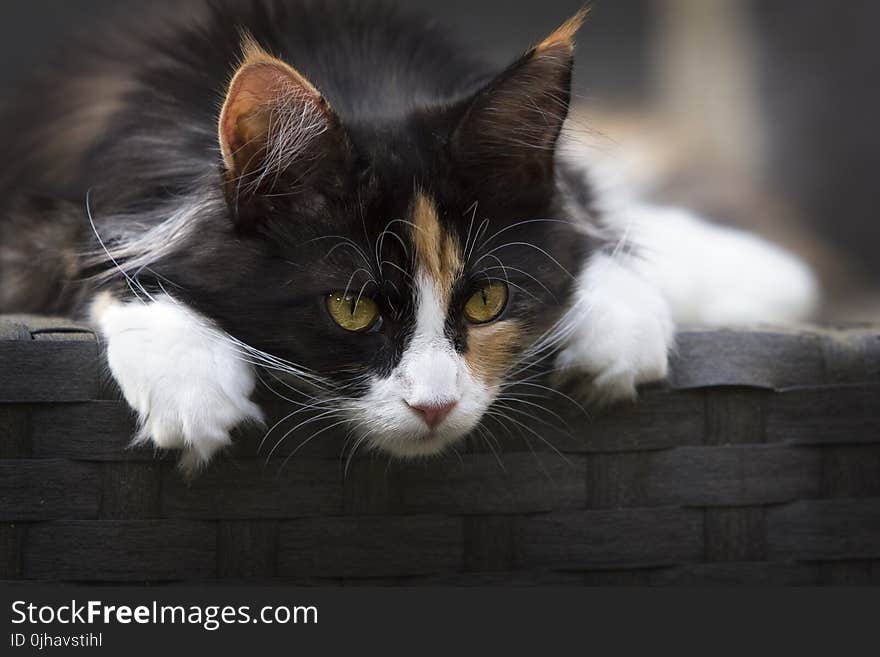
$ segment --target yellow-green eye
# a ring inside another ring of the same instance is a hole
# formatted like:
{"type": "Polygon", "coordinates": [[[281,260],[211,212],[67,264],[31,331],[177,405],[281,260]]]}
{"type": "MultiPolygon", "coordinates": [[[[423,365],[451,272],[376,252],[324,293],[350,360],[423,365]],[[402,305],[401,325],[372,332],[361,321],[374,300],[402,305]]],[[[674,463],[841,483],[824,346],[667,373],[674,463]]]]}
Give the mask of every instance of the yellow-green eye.
{"type": "Polygon", "coordinates": [[[348,331],[359,332],[367,331],[374,326],[381,316],[376,302],[365,296],[358,298],[355,294],[332,293],[326,297],[327,309],[332,319],[340,326],[348,331]]]}
{"type": "Polygon", "coordinates": [[[507,286],[501,282],[494,281],[485,285],[472,294],[465,304],[464,311],[466,318],[473,323],[487,323],[497,318],[505,308],[508,296],[507,286]]]}

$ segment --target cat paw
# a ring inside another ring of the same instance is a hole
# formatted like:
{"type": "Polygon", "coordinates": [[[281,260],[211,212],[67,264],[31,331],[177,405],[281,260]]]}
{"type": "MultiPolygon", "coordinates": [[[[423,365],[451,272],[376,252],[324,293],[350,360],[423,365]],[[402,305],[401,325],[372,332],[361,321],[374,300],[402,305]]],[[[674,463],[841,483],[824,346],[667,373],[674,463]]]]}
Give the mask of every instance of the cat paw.
{"type": "Polygon", "coordinates": [[[668,305],[660,292],[614,257],[602,255],[593,258],[580,280],[573,317],[577,323],[566,343],[557,356],[556,366],[563,379],[577,380],[577,395],[592,403],[603,404],[635,399],[638,385],[663,380],[668,375],[668,356],[674,342],[674,326],[668,305]],[[590,376],[587,385],[581,382],[584,373],[590,376]]]}
{"type": "Polygon", "coordinates": [[[231,444],[231,430],[245,422],[263,422],[261,410],[245,395],[234,392],[239,384],[236,380],[186,378],[182,372],[180,377],[168,380],[167,387],[156,387],[141,379],[138,370],[120,368],[118,353],[111,368],[127,400],[134,397],[143,401],[128,402],[138,414],[140,428],[132,441],[136,444],[150,444],[161,450],[175,449],[182,450],[179,466],[189,474],[204,467],[216,453],[231,444]]]}
{"type": "Polygon", "coordinates": [[[108,365],[127,402],[138,413],[139,427],[134,443],[148,443],[159,449],[182,449],[180,466],[190,474],[207,464],[214,454],[231,443],[230,432],[244,422],[263,422],[262,411],[249,399],[255,387],[255,377],[252,367],[240,358],[236,350],[210,322],[185,306],[166,297],[145,303],[136,302],[120,303],[105,294],[98,297],[92,305],[92,316],[106,343],[108,365]]]}

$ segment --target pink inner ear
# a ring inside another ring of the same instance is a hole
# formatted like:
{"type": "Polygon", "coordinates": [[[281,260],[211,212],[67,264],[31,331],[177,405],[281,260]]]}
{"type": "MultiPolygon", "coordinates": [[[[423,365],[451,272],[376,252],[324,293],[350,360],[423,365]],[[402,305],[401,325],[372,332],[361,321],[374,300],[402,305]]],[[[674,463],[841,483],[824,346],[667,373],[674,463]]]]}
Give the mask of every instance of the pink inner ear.
{"type": "Polygon", "coordinates": [[[229,169],[234,169],[237,157],[242,149],[252,151],[247,146],[251,144],[258,149],[268,136],[268,122],[259,118],[261,114],[269,112],[273,106],[280,102],[285,90],[292,88],[292,82],[283,70],[270,63],[244,64],[232,82],[222,114],[220,134],[224,159],[229,169]]]}
{"type": "Polygon", "coordinates": [[[272,122],[270,118],[273,113],[307,111],[326,112],[321,96],[315,87],[294,69],[282,61],[268,55],[252,42],[244,43],[245,60],[233,78],[226,97],[218,128],[220,144],[226,166],[229,171],[247,167],[256,153],[267,145],[272,122]]]}

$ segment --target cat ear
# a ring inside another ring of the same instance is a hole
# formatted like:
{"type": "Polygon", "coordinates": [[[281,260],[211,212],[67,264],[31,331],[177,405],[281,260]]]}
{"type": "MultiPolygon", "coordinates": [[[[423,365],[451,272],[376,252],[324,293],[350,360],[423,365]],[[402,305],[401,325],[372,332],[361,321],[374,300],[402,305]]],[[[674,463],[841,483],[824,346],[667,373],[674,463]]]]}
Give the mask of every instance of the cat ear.
{"type": "MultiPolygon", "coordinates": [[[[243,60],[230,82],[218,125],[219,141],[223,159],[227,195],[238,210],[283,182],[288,187],[283,193],[291,195],[290,184],[305,189],[318,166],[333,165],[346,156],[348,143],[337,117],[319,91],[301,74],[288,64],[268,54],[248,35],[243,40],[243,60]]],[[[324,184],[332,184],[332,177],[323,177],[324,184]]]]}
{"type": "Polygon", "coordinates": [[[478,189],[502,189],[507,194],[514,193],[519,200],[522,194],[544,194],[553,180],[554,152],[557,140],[569,109],[573,63],[574,37],[590,9],[585,7],[498,76],[473,98],[453,134],[451,143],[453,161],[471,185],[478,189]]]}

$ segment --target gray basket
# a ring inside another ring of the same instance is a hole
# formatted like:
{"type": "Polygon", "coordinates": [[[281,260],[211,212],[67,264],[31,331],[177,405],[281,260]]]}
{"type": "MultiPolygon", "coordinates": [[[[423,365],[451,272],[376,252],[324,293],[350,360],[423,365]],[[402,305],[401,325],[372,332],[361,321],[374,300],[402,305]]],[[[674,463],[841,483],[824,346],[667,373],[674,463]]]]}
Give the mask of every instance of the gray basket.
{"type": "Polygon", "coordinates": [[[341,435],[313,440],[283,464],[298,443],[292,439],[267,462],[257,449],[261,434],[239,436],[234,450],[189,484],[177,472],[173,458],[126,446],[135,428],[129,412],[107,380],[93,333],[64,321],[10,316],[0,319],[0,579],[102,582],[175,581],[277,582],[303,584],[718,584],[880,584],[880,333],[877,329],[682,333],[669,386],[646,390],[636,405],[612,409],[588,420],[560,404],[576,436],[530,422],[532,433],[497,435],[502,449],[498,456],[484,444],[473,444],[456,456],[412,464],[390,463],[385,456],[356,456],[346,472],[341,435]]]}

